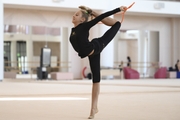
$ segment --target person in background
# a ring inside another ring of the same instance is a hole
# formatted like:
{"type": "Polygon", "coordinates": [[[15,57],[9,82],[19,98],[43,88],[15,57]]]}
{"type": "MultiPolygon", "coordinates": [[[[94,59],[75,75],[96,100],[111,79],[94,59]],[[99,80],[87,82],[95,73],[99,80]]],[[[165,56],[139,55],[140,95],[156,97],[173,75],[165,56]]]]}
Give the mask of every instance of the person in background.
{"type": "Polygon", "coordinates": [[[175,69],[178,73],[179,71],[179,59],[178,59],[176,64],[175,65],[175,69]]]}
{"type": "Polygon", "coordinates": [[[123,68],[123,62],[122,60],[119,66],[120,72],[122,72],[123,68]]]}
{"type": "Polygon", "coordinates": [[[122,75],[123,69],[123,62],[122,60],[119,66],[120,74],[121,80],[123,77],[123,73],[122,75]]]}
{"type": "Polygon", "coordinates": [[[127,61],[128,59],[127,66],[127,67],[131,67],[131,59],[128,55],[127,57],[127,61]]]}

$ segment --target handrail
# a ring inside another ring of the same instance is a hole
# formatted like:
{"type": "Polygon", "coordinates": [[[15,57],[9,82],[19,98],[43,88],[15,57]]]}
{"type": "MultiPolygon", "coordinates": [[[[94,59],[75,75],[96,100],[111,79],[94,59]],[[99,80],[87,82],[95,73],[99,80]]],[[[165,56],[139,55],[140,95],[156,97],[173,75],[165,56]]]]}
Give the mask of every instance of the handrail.
{"type": "MultiPolygon", "coordinates": [[[[131,67],[134,68],[159,68],[161,66],[161,62],[131,62],[131,67]]],[[[128,62],[124,62],[124,61],[119,62],[115,61],[114,64],[114,66],[118,66],[122,64],[120,63],[123,62],[123,66],[121,67],[125,67],[128,62]]]]}
{"type": "MultiPolygon", "coordinates": [[[[71,63],[69,60],[68,62],[62,61],[53,61],[50,63],[71,63]]],[[[17,61],[4,61],[4,63],[20,63],[17,61]]],[[[40,63],[40,61],[27,61],[27,63],[40,63]]]]}
{"type": "MultiPolygon", "coordinates": [[[[4,67],[5,71],[17,71],[17,73],[25,72],[29,71],[27,72],[31,72],[32,75],[33,71],[37,69],[40,65],[40,61],[25,61],[27,62],[21,61],[23,62],[15,61],[4,61],[5,65],[4,63],[4,67]],[[21,66],[18,66],[18,62],[19,63],[23,63],[23,65],[21,64],[21,66]]],[[[71,68],[71,62],[69,61],[65,62],[67,61],[53,61],[50,63],[54,65],[53,66],[47,67],[49,69],[53,71],[55,70],[53,69],[57,69],[59,71],[61,69],[66,69],[71,68]]]]}

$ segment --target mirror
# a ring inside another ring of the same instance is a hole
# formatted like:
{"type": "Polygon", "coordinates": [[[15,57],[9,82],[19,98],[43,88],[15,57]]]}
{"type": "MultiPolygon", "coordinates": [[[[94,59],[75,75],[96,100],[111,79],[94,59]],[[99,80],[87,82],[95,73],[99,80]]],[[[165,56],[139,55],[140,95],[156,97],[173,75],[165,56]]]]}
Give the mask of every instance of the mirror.
{"type": "MultiPolygon", "coordinates": [[[[67,56],[68,52],[68,48],[67,46],[69,41],[67,40],[69,36],[68,35],[68,28],[56,28],[41,26],[37,26],[15,25],[4,25],[4,65],[5,71],[15,71],[20,74],[35,73],[33,70],[39,67],[40,56],[40,52],[42,47],[47,46],[52,49],[51,66],[51,72],[56,71],[68,71],[69,67],[68,57],[67,56]]],[[[160,66],[159,59],[159,31],[139,30],[120,30],[118,40],[116,52],[115,51],[116,57],[115,61],[116,66],[120,64],[122,60],[124,62],[123,66],[127,66],[127,56],[130,56],[132,63],[133,68],[139,71],[140,75],[146,77],[152,77],[158,66],[160,66]]]]}
{"type": "Polygon", "coordinates": [[[40,64],[40,56],[41,48],[46,46],[51,49],[51,72],[56,71],[61,71],[62,69],[67,72],[69,63],[66,61],[69,61],[62,56],[61,55],[61,48],[62,44],[66,44],[64,41],[69,41],[65,40],[63,41],[63,39],[69,37],[63,31],[67,32],[65,28],[61,28],[57,27],[57,28],[53,27],[37,26],[15,25],[4,25],[4,71],[14,71],[18,73],[19,74],[24,74],[33,73],[37,72],[32,70],[35,70],[40,64]],[[59,62],[63,60],[65,61],[63,62],[59,62]]]}
{"type": "Polygon", "coordinates": [[[117,57],[118,61],[119,64],[122,60],[124,62],[124,66],[127,66],[127,56],[129,56],[131,58],[132,68],[138,70],[142,78],[143,77],[152,77],[154,74],[157,68],[160,64],[159,63],[159,33],[158,31],[140,30],[120,30],[120,36],[118,42],[118,54],[117,52],[118,58],[117,57]]]}

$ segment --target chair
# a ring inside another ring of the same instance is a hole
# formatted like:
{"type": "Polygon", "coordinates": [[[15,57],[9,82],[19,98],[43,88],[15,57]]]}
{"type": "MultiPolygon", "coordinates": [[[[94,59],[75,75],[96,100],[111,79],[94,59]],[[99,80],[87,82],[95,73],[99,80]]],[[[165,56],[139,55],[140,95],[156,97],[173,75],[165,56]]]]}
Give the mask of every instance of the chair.
{"type": "Polygon", "coordinates": [[[137,71],[133,69],[128,67],[124,67],[123,70],[124,74],[124,78],[127,79],[139,79],[140,77],[139,72],[137,72],[137,71]]]}
{"type": "Polygon", "coordinates": [[[163,78],[167,78],[167,68],[166,67],[162,67],[160,68],[155,72],[154,77],[154,78],[158,79],[163,78]]]}

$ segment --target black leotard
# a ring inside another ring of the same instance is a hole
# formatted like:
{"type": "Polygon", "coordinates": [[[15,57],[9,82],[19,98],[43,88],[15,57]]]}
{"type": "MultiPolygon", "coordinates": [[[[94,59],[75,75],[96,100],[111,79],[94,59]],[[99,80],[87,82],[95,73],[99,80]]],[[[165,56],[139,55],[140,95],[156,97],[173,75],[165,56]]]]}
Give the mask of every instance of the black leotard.
{"type": "Polygon", "coordinates": [[[116,8],[116,9],[106,12],[100,15],[94,19],[88,22],[82,23],[77,26],[73,28],[72,29],[70,37],[70,41],[75,51],[79,53],[77,54],[82,58],[86,57],[87,56],[91,53],[94,48],[94,46],[92,42],[90,42],[88,38],[89,38],[89,32],[90,28],[96,24],[103,19],[118,12],[120,12],[120,8],[116,8]]]}

